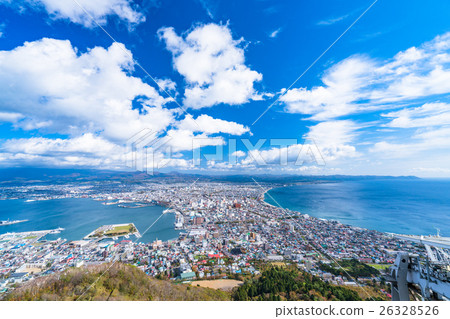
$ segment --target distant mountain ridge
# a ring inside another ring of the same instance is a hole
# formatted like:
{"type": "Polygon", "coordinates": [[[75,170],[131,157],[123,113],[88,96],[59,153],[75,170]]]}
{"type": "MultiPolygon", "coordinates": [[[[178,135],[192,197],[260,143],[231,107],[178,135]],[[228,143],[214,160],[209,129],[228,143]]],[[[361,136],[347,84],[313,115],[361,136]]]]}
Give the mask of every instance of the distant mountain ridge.
{"type": "Polygon", "coordinates": [[[92,169],[49,168],[19,167],[21,168],[0,168],[0,184],[11,183],[43,183],[41,182],[63,183],[80,181],[107,180],[111,180],[135,182],[150,180],[156,181],[160,180],[183,181],[195,180],[206,181],[227,182],[244,183],[253,182],[254,177],[258,182],[273,183],[280,183],[284,184],[288,183],[336,181],[370,179],[419,179],[414,176],[401,176],[397,177],[389,176],[376,176],[366,175],[362,176],[342,175],[282,175],[260,174],[225,174],[221,175],[201,174],[190,174],[177,172],[163,173],[154,172],[153,176],[139,171],[123,171],[92,169]]]}

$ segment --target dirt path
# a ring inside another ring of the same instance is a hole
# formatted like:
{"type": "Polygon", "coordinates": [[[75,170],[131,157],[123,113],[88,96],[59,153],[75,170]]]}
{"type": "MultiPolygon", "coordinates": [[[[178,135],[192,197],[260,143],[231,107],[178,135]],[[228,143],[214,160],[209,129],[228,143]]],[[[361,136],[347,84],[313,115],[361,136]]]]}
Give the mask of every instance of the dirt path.
{"type": "Polygon", "coordinates": [[[230,279],[220,279],[216,280],[209,280],[193,281],[190,285],[204,287],[215,289],[218,289],[226,291],[230,291],[235,287],[239,286],[243,284],[243,282],[241,281],[230,279]]]}

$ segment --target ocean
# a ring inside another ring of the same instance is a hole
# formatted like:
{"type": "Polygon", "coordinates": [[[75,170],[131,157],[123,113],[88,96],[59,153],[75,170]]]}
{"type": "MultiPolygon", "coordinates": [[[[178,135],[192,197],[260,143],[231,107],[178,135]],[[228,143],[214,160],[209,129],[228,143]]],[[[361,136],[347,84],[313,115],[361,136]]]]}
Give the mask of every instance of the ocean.
{"type": "Polygon", "coordinates": [[[336,220],[342,223],[380,231],[404,234],[423,235],[436,234],[439,228],[441,236],[450,236],[450,180],[432,179],[387,179],[383,180],[366,180],[320,183],[309,183],[272,189],[265,196],[265,201],[277,207],[276,201],[283,207],[319,218],[330,220],[336,220]],[[270,198],[271,195],[275,201],[270,198]]]}
{"type": "MultiPolygon", "coordinates": [[[[165,208],[160,206],[152,206],[136,208],[122,208],[115,205],[104,205],[100,202],[89,199],[69,198],[62,199],[27,202],[23,200],[0,200],[0,220],[21,220],[28,219],[28,222],[4,226],[0,226],[0,234],[8,232],[19,232],[54,229],[61,227],[66,229],[59,234],[47,235],[47,239],[63,238],[69,240],[79,240],[97,228],[103,225],[127,223],[133,223],[142,234],[162,213],[165,208]]],[[[167,240],[177,238],[180,231],[174,229],[175,216],[171,212],[162,216],[149,231],[136,241],[139,242],[151,242],[156,239],[167,240]]],[[[136,236],[130,236],[130,240],[135,240],[136,236]]]]}

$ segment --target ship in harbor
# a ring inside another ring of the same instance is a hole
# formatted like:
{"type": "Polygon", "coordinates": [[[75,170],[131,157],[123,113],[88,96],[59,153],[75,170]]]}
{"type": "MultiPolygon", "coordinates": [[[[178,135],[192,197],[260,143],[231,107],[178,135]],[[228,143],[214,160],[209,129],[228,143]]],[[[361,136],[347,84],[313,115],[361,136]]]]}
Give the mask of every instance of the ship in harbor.
{"type": "Polygon", "coordinates": [[[29,220],[14,220],[10,221],[9,219],[5,221],[0,221],[0,226],[4,226],[9,225],[16,224],[24,222],[26,222],[29,220]]]}

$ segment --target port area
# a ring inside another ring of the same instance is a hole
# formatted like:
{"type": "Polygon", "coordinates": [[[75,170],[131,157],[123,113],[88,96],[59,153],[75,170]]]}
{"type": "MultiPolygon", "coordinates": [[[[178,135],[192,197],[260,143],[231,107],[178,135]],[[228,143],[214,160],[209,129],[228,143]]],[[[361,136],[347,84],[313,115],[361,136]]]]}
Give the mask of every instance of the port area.
{"type": "Polygon", "coordinates": [[[10,251],[15,251],[20,248],[26,248],[27,245],[39,245],[39,241],[44,237],[49,234],[57,234],[64,230],[63,228],[57,228],[57,229],[37,231],[33,231],[16,233],[6,233],[0,235],[0,251],[4,250],[8,246],[10,251]]]}
{"type": "Polygon", "coordinates": [[[174,227],[176,230],[184,229],[184,218],[182,214],[183,213],[181,213],[175,209],[171,208],[170,208],[163,211],[163,214],[171,213],[175,214],[175,218],[174,227]]]}
{"type": "Polygon", "coordinates": [[[96,229],[83,238],[86,239],[95,239],[110,238],[114,238],[123,236],[127,239],[130,235],[134,235],[139,239],[141,235],[136,227],[133,223],[125,223],[127,224],[122,224],[104,225],[96,229]]]}

